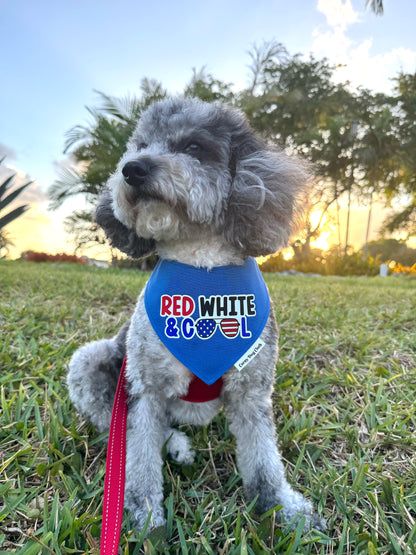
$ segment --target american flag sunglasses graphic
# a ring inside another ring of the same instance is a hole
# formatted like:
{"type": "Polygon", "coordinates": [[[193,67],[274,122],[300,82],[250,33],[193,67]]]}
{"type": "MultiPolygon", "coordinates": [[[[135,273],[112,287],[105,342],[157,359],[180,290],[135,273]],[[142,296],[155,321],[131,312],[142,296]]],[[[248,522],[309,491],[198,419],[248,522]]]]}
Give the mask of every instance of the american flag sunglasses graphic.
{"type": "Polygon", "coordinates": [[[224,336],[228,338],[233,338],[237,336],[239,332],[240,325],[237,319],[231,318],[225,318],[220,320],[212,319],[198,319],[196,322],[196,332],[199,338],[204,339],[209,339],[214,333],[216,329],[218,324],[221,331],[224,336]]]}

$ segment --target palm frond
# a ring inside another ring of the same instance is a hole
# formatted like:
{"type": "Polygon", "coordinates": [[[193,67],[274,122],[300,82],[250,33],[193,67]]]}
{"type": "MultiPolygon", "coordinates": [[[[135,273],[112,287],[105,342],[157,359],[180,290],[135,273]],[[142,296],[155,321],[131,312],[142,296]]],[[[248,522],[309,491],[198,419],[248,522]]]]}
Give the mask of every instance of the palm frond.
{"type": "Polygon", "coordinates": [[[67,233],[72,236],[76,251],[81,248],[84,249],[99,245],[108,245],[104,232],[93,220],[94,210],[92,209],[83,209],[75,211],[64,220],[64,228],[67,233]]]}
{"type": "Polygon", "coordinates": [[[88,192],[82,178],[82,173],[74,166],[62,168],[59,172],[59,178],[48,188],[48,195],[50,200],[49,207],[50,210],[55,210],[62,206],[63,202],[68,198],[76,195],[88,192]]]}
{"type": "Polygon", "coordinates": [[[0,200],[10,186],[12,182],[15,177],[15,174],[12,174],[12,175],[5,179],[0,185],[0,200]]]}
{"type": "Polygon", "coordinates": [[[140,87],[143,95],[143,103],[146,108],[151,102],[156,100],[160,100],[167,97],[168,94],[167,91],[160,82],[154,79],[150,79],[145,77],[141,81],[140,87]]]}
{"type": "Polygon", "coordinates": [[[99,109],[101,113],[109,115],[124,123],[129,123],[133,119],[137,120],[143,108],[143,103],[135,96],[128,95],[124,97],[120,98],[108,95],[100,91],[95,91],[101,98],[102,103],[99,109]]]}
{"type": "Polygon", "coordinates": [[[371,10],[377,15],[383,15],[384,11],[383,2],[383,0],[366,0],[366,8],[370,7],[371,10]]]}
{"type": "Polygon", "coordinates": [[[4,216],[0,217],[0,229],[4,227],[20,216],[26,211],[29,209],[29,205],[23,205],[13,210],[4,216]]]}
{"type": "MultiPolygon", "coordinates": [[[[6,178],[0,185],[0,211],[13,202],[28,186],[32,184],[32,181],[28,181],[28,182],[20,186],[16,189],[10,193],[6,195],[6,194],[12,185],[14,178],[15,180],[16,175],[14,173],[6,178]]],[[[17,218],[23,214],[29,207],[28,205],[22,205],[7,213],[7,214],[0,217],[0,230],[17,218]]]]}
{"type": "Polygon", "coordinates": [[[64,154],[68,153],[71,147],[78,143],[89,139],[91,131],[89,127],[80,125],[76,125],[69,130],[65,134],[66,137],[64,145],[64,154]]]}
{"type": "Polygon", "coordinates": [[[1,188],[0,186],[0,211],[4,208],[9,204],[19,195],[30,185],[34,182],[30,181],[25,184],[19,187],[14,191],[8,195],[2,199],[1,188]]]}

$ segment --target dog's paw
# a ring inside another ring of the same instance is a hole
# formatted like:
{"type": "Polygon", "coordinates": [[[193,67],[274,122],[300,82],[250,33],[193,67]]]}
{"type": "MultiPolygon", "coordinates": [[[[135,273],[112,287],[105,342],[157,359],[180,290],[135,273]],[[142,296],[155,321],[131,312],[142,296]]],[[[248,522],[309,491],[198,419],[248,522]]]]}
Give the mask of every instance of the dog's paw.
{"type": "Polygon", "coordinates": [[[163,530],[166,523],[163,508],[155,505],[150,510],[150,505],[148,499],[145,506],[137,506],[134,510],[130,509],[131,515],[135,523],[136,533],[140,533],[146,529],[146,537],[149,537],[153,530],[163,530]]]}
{"type": "Polygon", "coordinates": [[[301,495],[298,491],[294,491],[290,486],[286,489],[285,502],[281,511],[285,521],[291,528],[295,528],[303,516],[306,520],[306,526],[309,530],[313,528],[321,531],[325,531],[327,527],[325,519],[316,513],[314,512],[312,503],[301,495]]]}
{"type": "Polygon", "coordinates": [[[299,525],[301,520],[304,519],[304,527],[303,529],[305,532],[313,529],[322,532],[326,532],[327,528],[327,524],[325,519],[316,513],[307,513],[299,512],[294,515],[290,512],[290,514],[285,513],[284,508],[276,514],[277,519],[283,527],[288,529],[293,530],[297,529],[299,525]]]}
{"type": "Polygon", "coordinates": [[[309,528],[318,530],[324,533],[327,529],[327,523],[325,519],[326,518],[321,517],[319,514],[313,513],[309,521],[309,528]]]}
{"type": "Polygon", "coordinates": [[[171,456],[174,461],[184,465],[189,465],[193,463],[195,458],[195,452],[191,448],[191,444],[189,439],[184,432],[177,430],[170,430],[170,436],[168,442],[166,446],[167,450],[167,453],[171,456]]]}
{"type": "Polygon", "coordinates": [[[262,488],[259,494],[256,506],[256,510],[264,513],[268,512],[274,507],[281,506],[281,510],[276,513],[276,516],[283,525],[295,530],[301,519],[305,518],[306,529],[316,529],[322,531],[326,531],[326,520],[314,512],[312,503],[298,492],[293,489],[288,483],[284,483],[279,491],[272,488],[262,488]]]}

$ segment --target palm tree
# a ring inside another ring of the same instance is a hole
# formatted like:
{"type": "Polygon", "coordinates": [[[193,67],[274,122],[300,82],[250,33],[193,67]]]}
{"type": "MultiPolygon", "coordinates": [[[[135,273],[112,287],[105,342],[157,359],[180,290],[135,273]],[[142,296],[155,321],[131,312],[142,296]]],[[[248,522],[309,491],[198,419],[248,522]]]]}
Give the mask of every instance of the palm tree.
{"type": "MultiPolygon", "coordinates": [[[[93,120],[86,126],[77,125],[67,132],[64,152],[70,156],[69,163],[61,169],[58,178],[49,189],[50,209],[57,210],[67,199],[82,194],[90,208],[75,210],[64,222],[66,231],[73,236],[76,250],[99,244],[105,244],[105,237],[93,220],[94,207],[97,203],[97,199],[124,152],[142,111],[152,102],[167,97],[167,92],[159,82],[145,78],[141,81],[141,95],[118,98],[98,92],[102,104],[97,108],[86,108],[93,120]]],[[[206,73],[204,69],[194,72],[192,79],[185,89],[184,94],[196,96],[208,101],[218,100],[231,101],[233,97],[231,85],[223,82],[206,73]]]]}
{"type": "Polygon", "coordinates": [[[60,172],[60,177],[51,186],[48,192],[50,199],[50,209],[54,210],[60,207],[64,201],[73,196],[80,194],[86,195],[88,201],[94,201],[103,188],[125,150],[126,144],[133,132],[141,111],[152,101],[166,96],[166,92],[159,83],[153,80],[143,79],[141,84],[142,94],[141,98],[134,96],[128,96],[124,98],[116,98],[97,91],[102,103],[98,108],[86,108],[92,118],[92,123],[85,126],[78,125],[67,131],[64,153],[70,155],[71,162],[76,162],[60,172]]]}
{"type": "Polygon", "coordinates": [[[370,7],[371,10],[377,15],[383,15],[384,9],[383,4],[383,0],[366,0],[366,7],[370,7]]]}
{"type": "MultiPolygon", "coordinates": [[[[5,208],[25,190],[33,181],[29,181],[12,192],[8,193],[14,182],[15,174],[12,174],[0,183],[0,213],[5,208]]],[[[4,229],[6,225],[7,225],[20,216],[30,207],[27,205],[21,205],[5,214],[0,216],[0,252],[12,243],[8,235],[4,229]]],[[[0,160],[0,164],[4,161],[3,160],[0,160]]]]}
{"type": "Polygon", "coordinates": [[[101,107],[87,109],[93,121],[85,126],[77,125],[67,132],[64,154],[70,154],[69,164],[60,171],[58,179],[49,187],[50,209],[55,211],[68,199],[77,195],[83,195],[87,202],[91,206],[91,210],[77,210],[65,220],[66,231],[73,235],[76,248],[84,247],[90,243],[104,243],[104,238],[92,221],[96,200],[126,149],[126,144],[133,132],[140,113],[151,101],[165,97],[166,93],[161,84],[153,80],[143,79],[141,85],[142,94],[140,98],[133,96],[122,98],[116,98],[100,92],[101,107]]]}

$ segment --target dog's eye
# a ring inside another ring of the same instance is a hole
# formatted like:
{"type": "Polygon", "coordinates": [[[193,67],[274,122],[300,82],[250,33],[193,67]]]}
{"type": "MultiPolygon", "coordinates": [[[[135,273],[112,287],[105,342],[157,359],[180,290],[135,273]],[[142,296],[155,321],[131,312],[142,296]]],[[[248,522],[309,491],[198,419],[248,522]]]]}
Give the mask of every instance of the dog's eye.
{"type": "Polygon", "coordinates": [[[194,155],[198,154],[201,150],[201,146],[198,143],[192,142],[193,143],[189,143],[183,150],[183,152],[187,154],[194,155]]]}
{"type": "Polygon", "coordinates": [[[138,144],[138,149],[139,151],[144,149],[147,148],[148,145],[146,143],[142,142],[138,144]]]}

